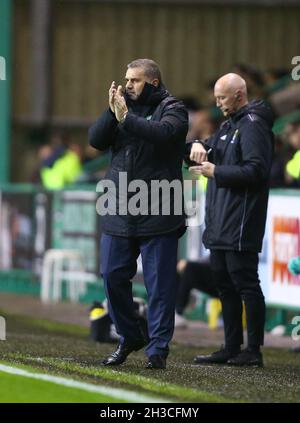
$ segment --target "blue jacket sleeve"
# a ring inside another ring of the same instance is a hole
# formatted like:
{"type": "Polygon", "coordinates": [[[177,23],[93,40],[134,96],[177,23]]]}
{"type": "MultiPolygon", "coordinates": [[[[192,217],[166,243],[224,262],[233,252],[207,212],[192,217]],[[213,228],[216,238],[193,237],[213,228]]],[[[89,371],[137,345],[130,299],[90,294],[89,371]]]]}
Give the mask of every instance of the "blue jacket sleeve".
{"type": "Polygon", "coordinates": [[[217,186],[221,188],[237,188],[250,187],[267,181],[268,179],[272,160],[273,150],[273,139],[271,131],[264,128],[260,122],[255,121],[245,123],[240,131],[240,140],[242,160],[240,165],[216,165],[214,174],[217,186]]]}
{"type": "Polygon", "coordinates": [[[116,134],[117,132],[118,122],[114,114],[109,109],[103,113],[99,118],[89,129],[88,135],[89,143],[91,146],[99,150],[106,150],[114,143],[116,134]]]}
{"type": "Polygon", "coordinates": [[[175,106],[167,106],[160,121],[152,121],[142,117],[137,116],[129,112],[123,124],[124,129],[133,135],[135,135],[158,146],[161,146],[185,139],[188,129],[188,116],[186,108],[175,106]]]}

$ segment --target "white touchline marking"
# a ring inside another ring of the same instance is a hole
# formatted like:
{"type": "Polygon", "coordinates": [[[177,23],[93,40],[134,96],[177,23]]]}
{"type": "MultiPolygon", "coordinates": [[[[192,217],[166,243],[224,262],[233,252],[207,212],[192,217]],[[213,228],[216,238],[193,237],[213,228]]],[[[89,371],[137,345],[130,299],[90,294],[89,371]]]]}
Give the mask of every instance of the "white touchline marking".
{"type": "Polygon", "coordinates": [[[84,382],[77,381],[73,379],[69,379],[61,377],[49,375],[50,374],[35,373],[19,368],[0,364],[0,372],[3,372],[20,376],[27,377],[33,379],[41,380],[72,388],[82,389],[82,390],[95,393],[102,394],[110,396],[114,398],[121,399],[128,401],[146,403],[167,403],[170,401],[163,400],[158,398],[152,397],[123,389],[108,387],[102,387],[84,382]]]}

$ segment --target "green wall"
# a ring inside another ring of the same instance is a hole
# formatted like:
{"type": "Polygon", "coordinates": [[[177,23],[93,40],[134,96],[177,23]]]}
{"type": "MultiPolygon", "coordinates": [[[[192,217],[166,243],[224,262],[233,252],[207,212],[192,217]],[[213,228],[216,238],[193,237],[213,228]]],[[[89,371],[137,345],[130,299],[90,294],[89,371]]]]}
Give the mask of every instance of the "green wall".
{"type": "Polygon", "coordinates": [[[11,95],[10,91],[11,77],[11,20],[12,0],[0,0],[0,57],[5,58],[6,80],[0,80],[0,182],[6,182],[9,178],[9,160],[10,138],[10,113],[11,95]]]}

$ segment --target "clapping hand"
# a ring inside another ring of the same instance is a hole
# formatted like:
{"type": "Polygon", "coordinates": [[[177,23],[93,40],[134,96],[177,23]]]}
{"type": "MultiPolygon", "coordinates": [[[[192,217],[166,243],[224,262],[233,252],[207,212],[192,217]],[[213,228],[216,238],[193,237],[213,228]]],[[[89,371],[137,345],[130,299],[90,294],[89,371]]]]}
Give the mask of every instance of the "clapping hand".
{"type": "Polygon", "coordinates": [[[115,113],[116,117],[119,122],[125,117],[128,111],[128,109],[126,104],[125,99],[123,95],[123,90],[121,85],[119,85],[116,92],[114,96],[114,103],[115,113]]]}
{"type": "Polygon", "coordinates": [[[112,112],[115,113],[115,109],[114,102],[115,95],[117,91],[117,87],[115,81],[113,81],[109,90],[109,106],[112,112]]]}

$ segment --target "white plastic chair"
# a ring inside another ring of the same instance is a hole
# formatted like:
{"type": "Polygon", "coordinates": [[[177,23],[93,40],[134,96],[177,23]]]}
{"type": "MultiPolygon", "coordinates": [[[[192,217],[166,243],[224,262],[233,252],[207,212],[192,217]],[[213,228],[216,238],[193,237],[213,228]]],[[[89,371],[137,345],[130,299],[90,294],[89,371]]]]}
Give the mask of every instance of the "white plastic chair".
{"type": "Polygon", "coordinates": [[[85,269],[84,258],[81,252],[77,250],[55,249],[49,249],[45,254],[43,262],[41,288],[41,299],[43,303],[58,302],[62,299],[62,280],[66,281],[67,285],[67,293],[71,302],[79,302],[79,297],[84,294],[86,290],[86,286],[88,282],[94,282],[98,279],[94,273],[86,272],[85,269]]]}

